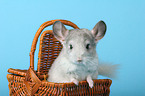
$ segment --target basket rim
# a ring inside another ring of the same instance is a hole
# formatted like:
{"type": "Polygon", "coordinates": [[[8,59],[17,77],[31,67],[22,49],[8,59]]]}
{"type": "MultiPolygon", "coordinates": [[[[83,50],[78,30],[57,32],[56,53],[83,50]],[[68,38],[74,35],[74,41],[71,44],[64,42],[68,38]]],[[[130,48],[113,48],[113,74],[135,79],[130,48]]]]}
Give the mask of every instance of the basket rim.
{"type": "MultiPolygon", "coordinates": [[[[54,82],[50,82],[46,80],[43,80],[42,83],[54,84],[58,85],[56,84],[63,85],[76,85],[72,82],[67,82],[61,83],[57,82],[59,83],[54,82]]],[[[108,80],[108,84],[109,86],[107,87],[110,87],[112,83],[112,80],[110,79],[94,79],[93,81],[97,83],[101,83],[105,82],[105,84],[108,80]]],[[[86,80],[82,80],[84,81],[79,81],[79,84],[83,84],[87,82],[86,80]]]]}

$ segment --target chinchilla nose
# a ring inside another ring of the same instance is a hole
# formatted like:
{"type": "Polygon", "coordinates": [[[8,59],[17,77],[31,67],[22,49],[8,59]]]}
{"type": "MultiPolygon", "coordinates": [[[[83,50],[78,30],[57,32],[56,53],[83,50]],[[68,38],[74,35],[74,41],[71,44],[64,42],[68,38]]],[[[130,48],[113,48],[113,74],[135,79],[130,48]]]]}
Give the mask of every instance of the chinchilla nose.
{"type": "Polygon", "coordinates": [[[78,62],[82,62],[82,59],[81,58],[77,58],[77,59],[78,62]]]}

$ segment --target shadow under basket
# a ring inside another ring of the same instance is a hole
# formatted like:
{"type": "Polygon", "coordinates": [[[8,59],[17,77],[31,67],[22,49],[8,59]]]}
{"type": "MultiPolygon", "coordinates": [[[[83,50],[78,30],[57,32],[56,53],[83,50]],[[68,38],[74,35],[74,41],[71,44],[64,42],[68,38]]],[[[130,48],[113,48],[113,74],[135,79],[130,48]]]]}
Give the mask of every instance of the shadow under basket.
{"type": "Polygon", "coordinates": [[[79,29],[78,26],[71,22],[66,20],[50,20],[52,21],[48,21],[42,24],[36,33],[32,43],[30,54],[30,66],[28,70],[15,69],[9,68],[11,69],[8,69],[9,74],[7,74],[7,78],[9,83],[9,95],[12,96],[57,96],[109,96],[110,92],[110,88],[112,81],[113,80],[107,79],[99,79],[93,80],[94,82],[94,87],[92,88],[91,89],[86,81],[80,81],[78,86],[73,83],[57,83],[49,82],[46,80],[48,77],[48,72],[54,60],[56,59],[60,52],[62,48],[62,46],[60,42],[53,36],[52,30],[49,30],[43,31],[43,29],[51,25],[56,21],[60,21],[65,25],[71,26],[72,27],[76,29],[79,29]],[[41,33],[40,41],[38,59],[37,70],[34,70],[34,55],[36,47],[37,42],[40,35],[41,33]]]}

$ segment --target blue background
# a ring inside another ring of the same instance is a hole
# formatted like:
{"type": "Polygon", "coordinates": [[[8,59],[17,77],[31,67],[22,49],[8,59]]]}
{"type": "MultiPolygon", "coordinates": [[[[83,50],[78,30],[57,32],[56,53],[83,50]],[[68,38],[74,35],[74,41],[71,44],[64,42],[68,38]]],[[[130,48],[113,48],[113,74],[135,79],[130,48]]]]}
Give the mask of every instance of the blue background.
{"type": "MultiPolygon", "coordinates": [[[[111,91],[110,96],[145,96],[145,91],[144,93],[145,85],[145,1],[143,0],[91,0],[87,1],[83,0],[84,1],[75,0],[71,1],[67,0],[34,0],[12,0],[14,1],[8,0],[0,0],[0,78],[0,96],[8,96],[8,82],[6,78],[8,68],[24,69],[28,69],[29,65],[29,53],[33,38],[37,30],[41,24],[47,21],[55,19],[66,19],[71,21],[77,24],[81,28],[87,28],[91,30],[94,26],[99,20],[104,20],[107,25],[107,32],[104,38],[100,42],[97,47],[98,54],[101,61],[113,62],[115,64],[120,64],[121,66],[120,71],[119,69],[118,79],[113,79],[112,78],[113,82],[111,86],[111,91]]],[[[37,64],[37,56],[38,52],[36,52],[35,61],[35,67],[37,64]]]]}

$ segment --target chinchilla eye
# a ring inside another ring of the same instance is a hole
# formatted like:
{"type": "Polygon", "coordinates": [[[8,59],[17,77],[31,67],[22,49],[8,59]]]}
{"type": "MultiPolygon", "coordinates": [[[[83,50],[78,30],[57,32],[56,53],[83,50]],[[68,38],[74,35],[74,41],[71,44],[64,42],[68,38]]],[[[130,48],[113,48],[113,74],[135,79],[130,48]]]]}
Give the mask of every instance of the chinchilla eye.
{"type": "Polygon", "coordinates": [[[90,44],[87,44],[86,47],[86,49],[89,49],[90,48],[90,44]]]}
{"type": "Polygon", "coordinates": [[[70,44],[69,48],[70,47],[71,50],[73,48],[71,44],[70,44]]]}

